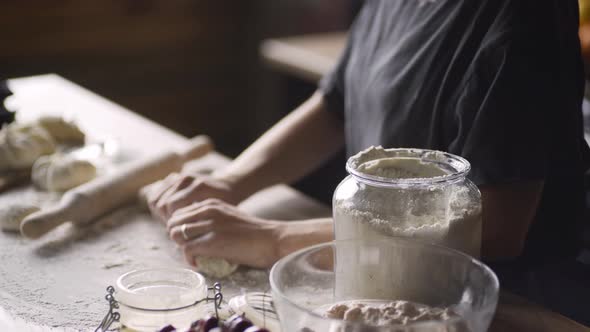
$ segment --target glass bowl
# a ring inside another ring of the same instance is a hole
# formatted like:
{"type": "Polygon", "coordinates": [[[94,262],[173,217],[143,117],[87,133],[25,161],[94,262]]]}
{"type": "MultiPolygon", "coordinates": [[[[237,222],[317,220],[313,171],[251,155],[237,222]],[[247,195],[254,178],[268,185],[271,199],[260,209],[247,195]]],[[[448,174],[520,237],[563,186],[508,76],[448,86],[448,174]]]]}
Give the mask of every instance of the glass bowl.
{"type": "Polygon", "coordinates": [[[409,331],[482,332],[487,330],[494,314],[498,299],[499,282],[496,276],[487,266],[475,259],[458,251],[441,246],[394,237],[388,240],[376,241],[349,240],[335,241],[306,248],[284,257],[273,266],[270,275],[270,281],[274,304],[280,319],[283,332],[363,331],[409,331]],[[450,319],[410,322],[405,325],[371,326],[355,322],[326,318],[321,314],[332,304],[347,300],[374,301],[381,303],[402,300],[443,309],[450,309],[454,314],[450,319]]]}
{"type": "Polygon", "coordinates": [[[198,302],[207,297],[207,285],[204,277],[198,273],[188,269],[158,268],[135,270],[121,275],[117,280],[114,294],[119,306],[121,324],[136,331],[155,331],[169,323],[180,328],[188,328],[193,321],[204,313],[203,304],[198,302]]]}

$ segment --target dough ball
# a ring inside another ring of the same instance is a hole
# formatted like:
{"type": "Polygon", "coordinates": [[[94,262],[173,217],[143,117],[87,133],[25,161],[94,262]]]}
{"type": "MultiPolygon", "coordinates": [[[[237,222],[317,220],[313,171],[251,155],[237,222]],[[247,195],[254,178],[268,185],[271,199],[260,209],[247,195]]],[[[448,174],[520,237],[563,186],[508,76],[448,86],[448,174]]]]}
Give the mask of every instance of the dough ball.
{"type": "Polygon", "coordinates": [[[224,259],[209,257],[198,257],[196,259],[197,271],[201,272],[205,274],[210,277],[217,278],[223,278],[230,275],[238,269],[239,265],[231,263],[224,259]]]}
{"type": "Polygon", "coordinates": [[[96,177],[96,167],[91,163],[85,160],[81,160],[58,154],[40,157],[33,166],[31,177],[33,183],[39,188],[47,191],[60,192],[66,191],[89,181],[96,177]]]}
{"type": "Polygon", "coordinates": [[[41,156],[54,153],[56,149],[55,142],[49,133],[42,127],[33,125],[23,125],[14,123],[3,127],[0,131],[0,171],[24,169],[30,168],[37,159],[41,156]]]}
{"type": "Polygon", "coordinates": [[[36,121],[37,124],[47,130],[52,137],[59,143],[78,145],[82,145],[85,141],[85,135],[75,123],[66,121],[62,118],[57,116],[43,116],[36,121]]]}
{"type": "Polygon", "coordinates": [[[20,232],[20,225],[23,219],[29,215],[40,210],[40,208],[36,206],[23,204],[18,204],[14,205],[6,206],[0,208],[0,228],[5,231],[20,232]]]}

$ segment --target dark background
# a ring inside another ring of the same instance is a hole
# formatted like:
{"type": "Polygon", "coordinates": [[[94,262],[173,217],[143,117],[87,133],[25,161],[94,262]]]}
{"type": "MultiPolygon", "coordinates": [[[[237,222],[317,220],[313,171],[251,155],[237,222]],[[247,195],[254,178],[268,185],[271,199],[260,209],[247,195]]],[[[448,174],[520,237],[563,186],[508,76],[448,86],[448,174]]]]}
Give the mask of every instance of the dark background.
{"type": "Polygon", "coordinates": [[[39,0],[35,1],[3,1],[0,5],[0,79],[48,73],[56,73],[184,135],[208,134],[215,140],[219,151],[234,157],[265,130],[315,89],[314,85],[289,78],[266,68],[259,58],[258,48],[261,41],[267,38],[347,29],[353,13],[353,0],[154,0],[39,0]]]}
{"type": "MultiPolygon", "coordinates": [[[[258,49],[261,41],[270,38],[347,29],[361,0],[21,0],[0,2],[0,79],[51,73],[56,73],[188,137],[205,133],[213,138],[220,152],[234,157],[265,130],[313,92],[315,85],[291,78],[266,68],[260,59],[258,49]]],[[[298,183],[297,188],[328,203],[334,187],[344,174],[344,156],[340,155],[335,161],[316,174],[298,183]]],[[[586,183],[588,189],[587,202],[590,207],[590,174],[586,183]]],[[[585,240],[590,247],[590,226],[585,240]]]]}

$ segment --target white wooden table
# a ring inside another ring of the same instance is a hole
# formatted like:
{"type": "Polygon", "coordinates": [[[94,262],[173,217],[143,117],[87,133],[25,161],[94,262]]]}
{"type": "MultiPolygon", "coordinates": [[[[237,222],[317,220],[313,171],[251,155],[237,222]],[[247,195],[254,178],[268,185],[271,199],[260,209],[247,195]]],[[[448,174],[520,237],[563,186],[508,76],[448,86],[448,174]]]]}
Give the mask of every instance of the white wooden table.
{"type": "MultiPolygon", "coordinates": [[[[67,330],[93,330],[106,312],[105,288],[114,282],[119,275],[132,269],[158,266],[163,267],[188,267],[182,256],[161,225],[138,207],[129,206],[103,218],[93,226],[85,228],[63,225],[38,241],[30,241],[13,234],[0,232],[0,307],[32,331],[67,330]]],[[[15,95],[7,104],[19,107],[18,120],[25,121],[43,114],[63,114],[74,117],[81,127],[92,137],[107,137],[116,138],[124,151],[125,159],[132,159],[159,151],[181,147],[187,144],[187,139],[132,112],[56,75],[44,75],[10,80],[10,86],[15,95]]],[[[256,194],[241,205],[242,209],[262,216],[286,220],[316,217],[329,215],[329,209],[286,186],[277,186],[256,194]]],[[[244,269],[222,281],[226,298],[246,289],[267,289],[267,271],[244,269]]],[[[44,195],[27,187],[15,189],[0,195],[0,205],[18,201],[44,201],[46,205],[54,202],[56,197],[44,195]]],[[[195,168],[215,168],[227,163],[228,159],[216,153],[190,165],[195,168]]],[[[0,327],[3,318],[0,312],[0,327]]]]}

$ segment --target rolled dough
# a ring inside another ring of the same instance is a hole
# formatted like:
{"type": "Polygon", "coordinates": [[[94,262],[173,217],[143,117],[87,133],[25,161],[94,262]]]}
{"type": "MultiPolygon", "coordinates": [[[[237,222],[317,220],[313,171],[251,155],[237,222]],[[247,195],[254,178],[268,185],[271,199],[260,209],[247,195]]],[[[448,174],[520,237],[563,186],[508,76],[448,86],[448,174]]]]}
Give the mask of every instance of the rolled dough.
{"type": "Polygon", "coordinates": [[[37,206],[25,204],[19,204],[6,206],[0,208],[0,228],[5,231],[16,232],[20,232],[20,224],[23,219],[27,216],[31,214],[40,210],[37,206]]]}
{"type": "Polygon", "coordinates": [[[56,148],[55,142],[49,133],[42,127],[31,125],[23,125],[14,123],[6,126],[0,130],[0,171],[24,169],[31,167],[37,158],[41,156],[50,154],[55,152],[56,148]]]}
{"type": "Polygon", "coordinates": [[[228,276],[235,272],[239,266],[239,265],[231,263],[224,259],[209,257],[197,257],[196,260],[197,270],[211,277],[216,278],[223,278],[228,276]]]}
{"type": "Polygon", "coordinates": [[[44,128],[58,143],[71,144],[80,145],[84,143],[85,139],[85,135],[75,123],[67,121],[62,118],[58,116],[42,116],[35,122],[40,126],[44,128]]]}
{"type": "Polygon", "coordinates": [[[72,158],[66,155],[59,154],[55,154],[50,156],[42,156],[33,165],[31,177],[34,184],[38,187],[46,191],[63,192],[78,186],[91,180],[96,177],[96,167],[88,161],[72,158]]]}

